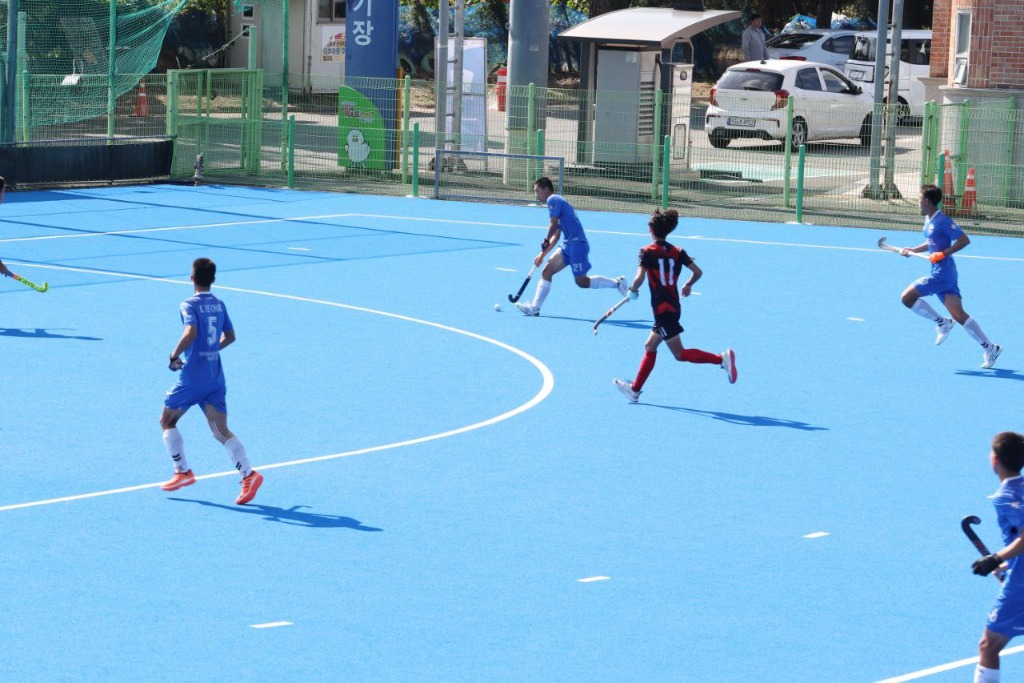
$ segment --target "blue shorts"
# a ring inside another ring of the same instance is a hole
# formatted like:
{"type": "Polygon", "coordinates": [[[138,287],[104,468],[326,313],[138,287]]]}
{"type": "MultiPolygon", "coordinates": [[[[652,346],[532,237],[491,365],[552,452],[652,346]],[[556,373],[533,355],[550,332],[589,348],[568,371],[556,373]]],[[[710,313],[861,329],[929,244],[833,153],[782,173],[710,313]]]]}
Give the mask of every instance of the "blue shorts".
{"type": "Polygon", "coordinates": [[[565,242],[561,248],[564,262],[571,268],[573,275],[577,277],[587,274],[592,267],[588,259],[589,251],[589,243],[585,241],[580,242],[565,242]]]}
{"type": "Polygon", "coordinates": [[[1007,593],[1003,591],[999,595],[994,606],[989,615],[986,627],[990,630],[1010,638],[1024,634],[1024,593],[1016,592],[1007,593]]]}
{"type": "Polygon", "coordinates": [[[179,382],[167,392],[164,404],[168,409],[186,411],[191,407],[198,404],[204,411],[206,406],[210,405],[221,413],[227,414],[226,401],[226,387],[223,383],[219,385],[201,384],[184,384],[179,382]]]}
{"type": "Polygon", "coordinates": [[[921,278],[913,283],[920,296],[936,295],[943,301],[946,295],[952,294],[958,297],[961,296],[956,279],[950,280],[944,279],[940,279],[929,276],[921,278]]]}

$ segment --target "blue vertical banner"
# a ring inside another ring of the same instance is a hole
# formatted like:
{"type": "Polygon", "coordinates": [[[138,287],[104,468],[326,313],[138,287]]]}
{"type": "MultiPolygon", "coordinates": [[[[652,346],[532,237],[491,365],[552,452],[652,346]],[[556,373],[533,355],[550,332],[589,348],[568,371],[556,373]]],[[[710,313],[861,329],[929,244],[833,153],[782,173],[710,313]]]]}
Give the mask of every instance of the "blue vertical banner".
{"type": "Polygon", "coordinates": [[[397,157],[396,143],[398,88],[398,50],[399,0],[348,0],[346,21],[345,81],[346,85],[364,94],[380,112],[385,129],[389,131],[386,158],[388,167],[392,168],[397,157]],[[389,79],[384,82],[376,79],[389,79]]]}

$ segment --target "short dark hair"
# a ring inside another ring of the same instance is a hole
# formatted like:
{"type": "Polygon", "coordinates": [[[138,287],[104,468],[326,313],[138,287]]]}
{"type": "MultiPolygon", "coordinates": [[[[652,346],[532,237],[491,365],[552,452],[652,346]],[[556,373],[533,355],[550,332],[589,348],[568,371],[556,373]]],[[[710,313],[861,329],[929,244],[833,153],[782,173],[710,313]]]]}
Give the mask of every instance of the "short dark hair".
{"type": "Polygon", "coordinates": [[[1008,431],[1004,431],[995,435],[992,442],[992,451],[1001,465],[1010,472],[1019,473],[1024,467],[1024,434],[1008,431]]]}
{"type": "Polygon", "coordinates": [[[539,187],[547,190],[553,193],[554,191],[554,187],[552,182],[549,178],[545,176],[537,179],[534,184],[535,187],[539,187]]]}
{"type": "Polygon", "coordinates": [[[936,206],[937,206],[941,203],[943,195],[942,189],[933,184],[926,184],[921,187],[921,193],[929,202],[936,206]]]}
{"type": "Polygon", "coordinates": [[[677,227],[678,221],[678,211],[674,209],[670,209],[664,212],[660,208],[653,210],[649,222],[649,226],[654,236],[659,239],[664,239],[677,227]]]}
{"type": "Polygon", "coordinates": [[[193,262],[192,269],[193,282],[200,287],[210,287],[215,280],[216,272],[216,264],[210,258],[198,258],[193,262]]]}
{"type": "Polygon", "coordinates": [[[755,12],[750,17],[750,21],[752,22],[757,19],[762,18],[762,14],[755,12]]]}

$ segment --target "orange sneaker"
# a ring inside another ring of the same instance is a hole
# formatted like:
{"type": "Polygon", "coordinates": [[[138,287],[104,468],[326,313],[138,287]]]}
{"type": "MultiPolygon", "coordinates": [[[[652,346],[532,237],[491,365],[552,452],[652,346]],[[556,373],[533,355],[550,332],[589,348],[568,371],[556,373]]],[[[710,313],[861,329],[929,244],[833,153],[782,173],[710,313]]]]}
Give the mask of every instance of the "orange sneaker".
{"type": "Polygon", "coordinates": [[[238,505],[244,505],[252,500],[263,483],[263,476],[254,469],[250,475],[242,479],[241,486],[241,492],[235,503],[238,505]]]}
{"type": "Polygon", "coordinates": [[[190,470],[184,472],[176,472],[172,478],[160,486],[162,491],[175,491],[181,488],[194,484],[196,480],[192,471],[190,470]]]}

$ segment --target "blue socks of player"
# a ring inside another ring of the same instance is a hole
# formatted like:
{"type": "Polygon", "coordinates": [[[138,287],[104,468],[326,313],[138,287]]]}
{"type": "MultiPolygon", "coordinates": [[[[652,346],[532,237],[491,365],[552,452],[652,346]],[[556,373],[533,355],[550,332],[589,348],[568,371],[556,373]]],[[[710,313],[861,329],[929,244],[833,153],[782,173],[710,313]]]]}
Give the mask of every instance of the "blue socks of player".
{"type": "Polygon", "coordinates": [[[163,442],[168,453],[171,457],[174,464],[175,471],[181,473],[187,472],[190,468],[185,457],[183,446],[183,438],[180,433],[176,428],[163,430],[163,442]]]}

